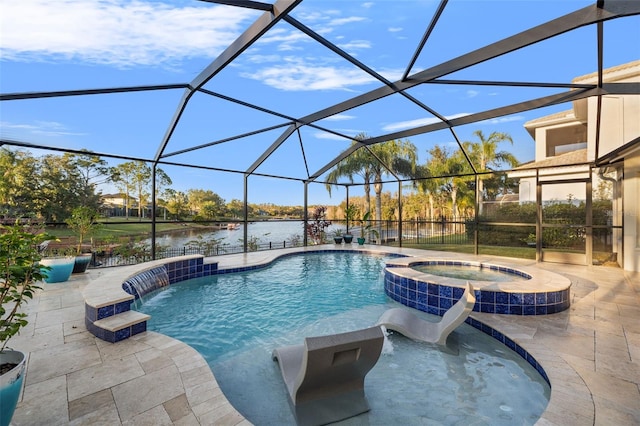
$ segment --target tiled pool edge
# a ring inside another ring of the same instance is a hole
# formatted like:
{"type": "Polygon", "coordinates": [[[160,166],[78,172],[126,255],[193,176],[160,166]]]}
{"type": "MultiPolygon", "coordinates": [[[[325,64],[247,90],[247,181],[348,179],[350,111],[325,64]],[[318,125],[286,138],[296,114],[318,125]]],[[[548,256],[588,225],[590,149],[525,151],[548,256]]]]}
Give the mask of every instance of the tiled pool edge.
{"type": "MultiPolygon", "coordinates": [[[[137,298],[143,295],[129,293],[122,287],[135,277],[147,271],[165,268],[170,284],[186,280],[215,274],[217,270],[217,262],[204,263],[204,256],[198,255],[191,255],[164,259],[116,269],[107,273],[87,286],[83,292],[85,311],[85,326],[89,332],[100,339],[113,343],[124,340],[147,330],[148,315],[141,314],[131,310],[131,303],[137,298]]],[[[155,290],[151,288],[147,291],[155,290]]]]}

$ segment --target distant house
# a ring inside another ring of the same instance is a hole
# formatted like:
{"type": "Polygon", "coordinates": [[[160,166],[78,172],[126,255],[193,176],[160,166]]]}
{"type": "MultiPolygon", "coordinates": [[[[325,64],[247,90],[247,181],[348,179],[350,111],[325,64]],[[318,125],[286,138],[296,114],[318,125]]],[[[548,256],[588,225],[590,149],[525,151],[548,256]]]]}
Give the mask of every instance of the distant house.
{"type": "Polygon", "coordinates": [[[121,216],[126,216],[126,212],[125,210],[128,206],[130,215],[133,213],[137,215],[137,210],[133,210],[137,205],[137,199],[133,197],[129,196],[127,206],[127,196],[123,193],[115,193],[113,194],[104,194],[100,197],[101,203],[101,214],[108,217],[121,216]]]}
{"type": "MultiPolygon", "coordinates": [[[[511,178],[519,178],[519,203],[540,201],[543,205],[555,201],[565,202],[569,199],[590,204],[607,189],[612,205],[608,226],[611,226],[610,244],[619,264],[630,271],[640,271],[640,95],[631,94],[627,95],[601,95],[601,114],[598,118],[598,97],[591,97],[573,102],[573,109],[530,120],[524,126],[535,141],[535,161],[522,165],[508,174],[511,178]]],[[[603,70],[602,77],[604,82],[640,83],[640,60],[603,70]]],[[[596,84],[598,80],[597,72],[576,78],[572,82],[578,84],[596,84]]],[[[585,225],[591,226],[591,217],[585,219],[585,225]]],[[[587,247],[587,264],[590,251],[587,247]]]]}

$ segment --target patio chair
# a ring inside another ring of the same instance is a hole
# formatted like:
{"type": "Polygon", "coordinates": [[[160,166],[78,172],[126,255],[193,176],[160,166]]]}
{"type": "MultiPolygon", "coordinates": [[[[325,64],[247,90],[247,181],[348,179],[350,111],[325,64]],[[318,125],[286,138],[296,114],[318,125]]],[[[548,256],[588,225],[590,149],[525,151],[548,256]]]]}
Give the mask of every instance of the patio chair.
{"type": "Polygon", "coordinates": [[[436,343],[440,345],[446,345],[447,338],[451,332],[464,322],[471,312],[475,304],[475,296],[473,288],[471,284],[467,282],[465,290],[461,297],[443,316],[439,322],[430,322],[422,319],[417,316],[408,309],[402,308],[393,308],[385,311],[379,319],[377,325],[396,331],[405,336],[415,340],[432,343],[436,343]]]}
{"type": "Polygon", "coordinates": [[[297,424],[301,426],[322,425],[346,419],[364,413],[370,409],[364,394],[364,378],[377,362],[382,350],[384,335],[380,327],[375,327],[339,334],[305,338],[304,344],[277,348],[273,351],[272,359],[279,362],[281,373],[289,395],[289,402],[296,419],[297,424]]]}

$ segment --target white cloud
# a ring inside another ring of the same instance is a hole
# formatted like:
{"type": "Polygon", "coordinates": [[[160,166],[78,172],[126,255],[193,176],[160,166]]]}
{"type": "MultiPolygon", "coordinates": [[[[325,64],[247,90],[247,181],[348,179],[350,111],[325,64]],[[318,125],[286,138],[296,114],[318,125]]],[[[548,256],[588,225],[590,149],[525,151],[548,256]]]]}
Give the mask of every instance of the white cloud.
{"type": "Polygon", "coordinates": [[[250,62],[255,63],[265,63],[276,62],[280,60],[282,58],[278,55],[266,55],[254,54],[252,55],[248,55],[247,57],[250,62]]]}
{"type": "Polygon", "coordinates": [[[261,81],[268,85],[281,90],[294,91],[329,90],[346,90],[353,86],[368,84],[374,81],[373,77],[358,69],[352,68],[340,68],[324,65],[318,65],[307,63],[300,59],[289,58],[288,62],[283,65],[278,65],[261,69],[251,73],[247,72],[240,74],[244,77],[261,81]]]}
{"type": "Polygon", "coordinates": [[[362,4],[362,7],[365,8],[369,8],[373,7],[374,3],[372,2],[366,2],[362,4]]]}
{"type": "Polygon", "coordinates": [[[371,48],[371,44],[369,41],[365,40],[353,40],[351,41],[343,44],[339,44],[339,47],[344,50],[360,49],[364,49],[371,48]]]}
{"type": "Polygon", "coordinates": [[[466,93],[468,98],[472,98],[477,96],[480,92],[475,90],[467,90],[467,92],[466,93]]]}
{"type": "MultiPolygon", "coordinates": [[[[384,126],[382,130],[389,131],[394,131],[408,129],[428,125],[442,121],[435,117],[427,117],[429,118],[424,118],[394,123],[389,124],[384,126]]],[[[468,115],[468,113],[460,113],[445,117],[450,120],[468,115]]]]}
{"type": "Polygon", "coordinates": [[[205,5],[198,7],[177,6],[167,3],[136,0],[131,1],[123,0],[5,0],[2,4],[0,27],[2,42],[2,55],[4,60],[47,60],[64,58],[123,67],[139,65],[161,65],[197,56],[214,57],[230,44],[243,30],[246,22],[251,22],[258,12],[232,7],[205,5]]]}
{"type": "Polygon", "coordinates": [[[403,28],[401,27],[390,27],[389,26],[388,31],[393,33],[394,32],[398,32],[403,31],[403,28]]]}
{"type": "Polygon", "coordinates": [[[0,127],[4,136],[10,137],[14,137],[19,139],[34,135],[43,136],[82,136],[86,134],[84,133],[73,132],[69,130],[61,123],[48,121],[36,121],[32,124],[22,123],[0,122],[0,127]]]}
{"type": "Polygon", "coordinates": [[[355,116],[344,114],[338,114],[331,116],[324,119],[324,120],[335,121],[339,121],[350,120],[355,118],[355,116]]]}
{"type": "Polygon", "coordinates": [[[477,123],[480,124],[484,124],[482,125],[491,124],[500,124],[517,121],[522,121],[526,120],[526,117],[521,115],[517,115],[515,116],[511,116],[499,117],[494,119],[488,120],[484,120],[477,123]]]}
{"type": "MultiPolygon", "coordinates": [[[[344,141],[349,141],[349,139],[344,138],[338,135],[326,132],[318,132],[314,133],[314,138],[321,139],[333,140],[344,141]]],[[[336,131],[343,134],[350,136],[354,137],[363,131],[360,130],[348,129],[341,129],[336,131]]]]}
{"type": "Polygon", "coordinates": [[[327,24],[331,26],[336,26],[350,24],[357,22],[361,22],[366,20],[366,18],[362,17],[352,16],[354,17],[338,18],[333,19],[327,24]]]}

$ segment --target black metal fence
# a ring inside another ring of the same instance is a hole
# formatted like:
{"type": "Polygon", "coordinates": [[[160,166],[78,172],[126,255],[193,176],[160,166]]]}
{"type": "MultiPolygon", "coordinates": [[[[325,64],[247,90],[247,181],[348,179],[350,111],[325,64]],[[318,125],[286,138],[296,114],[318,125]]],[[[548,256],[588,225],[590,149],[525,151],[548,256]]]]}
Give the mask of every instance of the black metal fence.
{"type": "MultiPolygon", "coordinates": [[[[479,253],[500,254],[513,257],[535,258],[535,239],[531,240],[531,235],[535,236],[535,225],[528,223],[475,223],[472,218],[441,218],[437,220],[417,220],[403,221],[400,234],[398,221],[371,221],[371,230],[365,236],[367,244],[416,247],[435,250],[472,252],[477,231],[479,253]]],[[[130,242],[125,244],[115,244],[95,248],[91,267],[95,268],[136,264],[152,260],[151,249],[148,244],[130,242]]],[[[186,255],[221,256],[245,252],[245,245],[239,240],[240,244],[221,243],[168,247],[156,246],[156,259],[186,255]]],[[[246,250],[250,252],[299,247],[303,245],[303,238],[289,239],[285,241],[266,241],[249,237],[246,250]]],[[[607,259],[612,250],[611,243],[613,230],[604,226],[594,231],[594,250],[603,252],[599,256],[607,259]]],[[[332,229],[346,231],[346,223],[339,221],[332,221],[332,229]]],[[[360,236],[361,228],[357,226],[350,226],[349,232],[356,237],[360,236]]],[[[333,243],[332,232],[326,232],[324,243],[333,243]]],[[[312,240],[308,239],[307,245],[313,245],[312,240]]],[[[353,244],[357,244],[354,238],[353,244]]]]}

